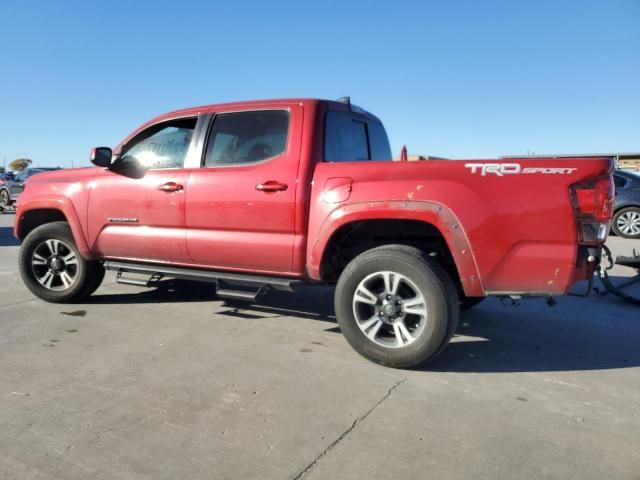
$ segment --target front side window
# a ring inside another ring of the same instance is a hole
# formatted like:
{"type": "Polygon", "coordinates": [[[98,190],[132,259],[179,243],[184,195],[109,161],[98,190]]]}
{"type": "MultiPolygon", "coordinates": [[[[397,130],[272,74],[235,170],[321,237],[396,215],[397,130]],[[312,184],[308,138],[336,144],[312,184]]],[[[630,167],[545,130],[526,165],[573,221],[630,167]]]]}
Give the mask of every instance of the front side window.
{"type": "Polygon", "coordinates": [[[136,164],[148,169],[179,168],[183,167],[193,134],[197,119],[190,118],[166,122],[150,127],[137,135],[126,145],[120,157],[120,162],[124,164],[136,164]]]}
{"type": "Polygon", "coordinates": [[[273,111],[258,111],[221,114],[214,119],[208,142],[205,159],[205,167],[224,165],[239,165],[259,162],[280,155],[286,151],[287,139],[289,127],[289,112],[275,110],[273,111]]]}

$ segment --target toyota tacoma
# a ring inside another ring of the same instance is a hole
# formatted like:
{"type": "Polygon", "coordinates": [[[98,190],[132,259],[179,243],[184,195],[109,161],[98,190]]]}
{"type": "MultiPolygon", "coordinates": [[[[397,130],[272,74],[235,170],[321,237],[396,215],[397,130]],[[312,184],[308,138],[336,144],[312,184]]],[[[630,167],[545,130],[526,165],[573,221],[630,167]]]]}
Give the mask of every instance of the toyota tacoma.
{"type": "Polygon", "coordinates": [[[293,290],[300,282],[335,286],[335,310],[340,329],[353,348],[367,358],[384,365],[406,369],[430,361],[442,351],[456,330],[460,308],[469,308],[487,296],[522,297],[564,295],[576,282],[592,278],[611,224],[614,196],[611,157],[557,157],[408,161],[404,155],[394,162],[385,130],[379,118],[345,100],[337,101],[302,99],[242,102],[190,108],[162,115],[139,127],[115,148],[100,147],[92,150],[93,167],[44,173],[30,179],[18,202],[14,233],[21,242],[19,265],[24,284],[38,297],[50,302],[80,302],[97,289],[107,270],[114,270],[120,283],[145,284],[164,277],[213,282],[219,297],[250,300],[270,289],[293,290]]]}

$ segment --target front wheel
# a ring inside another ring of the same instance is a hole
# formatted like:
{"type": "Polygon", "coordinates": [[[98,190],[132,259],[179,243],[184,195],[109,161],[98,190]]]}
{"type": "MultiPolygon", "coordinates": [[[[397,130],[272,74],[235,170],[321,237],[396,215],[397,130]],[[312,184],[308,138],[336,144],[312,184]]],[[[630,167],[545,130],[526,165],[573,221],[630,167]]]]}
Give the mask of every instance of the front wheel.
{"type": "Polygon", "coordinates": [[[342,273],[336,286],[335,309],[340,328],[350,345],[363,356],[379,364],[396,368],[411,368],[425,363],[435,358],[444,348],[456,329],[459,315],[459,302],[455,285],[446,271],[416,248],[400,245],[387,245],[366,251],[351,261],[342,273]]]}
{"type": "Polygon", "coordinates": [[[22,279],[29,290],[38,297],[46,301],[56,303],[68,303],[77,302],[92,294],[99,286],[104,277],[104,269],[101,263],[97,261],[88,261],[81,256],[75,244],[71,230],[66,222],[53,222],[36,228],[27,235],[22,244],[19,255],[19,266],[22,279]]]}
{"type": "Polygon", "coordinates": [[[635,239],[640,238],[640,208],[636,207],[628,207],[622,209],[616,213],[613,219],[612,227],[616,235],[626,238],[630,238],[635,239]]]}

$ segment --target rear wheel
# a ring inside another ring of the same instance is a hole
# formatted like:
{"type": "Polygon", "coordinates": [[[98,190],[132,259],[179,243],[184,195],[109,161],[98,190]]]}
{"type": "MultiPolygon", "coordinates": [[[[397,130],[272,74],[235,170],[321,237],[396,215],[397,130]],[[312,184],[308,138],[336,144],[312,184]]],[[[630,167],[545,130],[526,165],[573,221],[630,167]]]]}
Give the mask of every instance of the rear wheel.
{"type": "Polygon", "coordinates": [[[48,302],[61,303],[70,303],[80,301],[93,293],[100,285],[104,277],[104,269],[101,263],[97,261],[88,261],[81,256],[75,244],[70,228],[66,222],[54,222],[38,227],[28,234],[21,246],[19,257],[19,264],[21,276],[26,286],[34,295],[48,302]]]}
{"type": "Polygon", "coordinates": [[[628,207],[622,209],[616,213],[613,219],[612,227],[616,235],[626,238],[634,238],[632,239],[640,238],[640,207],[628,207]]]}
{"type": "Polygon", "coordinates": [[[341,274],[336,288],[335,307],[339,325],[347,340],[356,351],[374,362],[396,368],[409,368],[423,364],[435,358],[444,348],[455,331],[459,314],[459,303],[456,288],[448,273],[438,264],[427,257],[417,248],[400,245],[389,245],[368,250],[352,260],[341,274]]]}

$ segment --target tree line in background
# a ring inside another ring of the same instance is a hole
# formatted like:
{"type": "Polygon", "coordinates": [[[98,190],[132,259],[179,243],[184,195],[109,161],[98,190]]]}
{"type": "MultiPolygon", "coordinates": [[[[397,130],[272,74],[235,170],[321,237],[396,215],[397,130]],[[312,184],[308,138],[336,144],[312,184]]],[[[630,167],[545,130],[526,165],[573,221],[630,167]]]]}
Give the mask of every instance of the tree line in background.
{"type": "MultiPolygon", "coordinates": [[[[21,171],[29,167],[33,162],[31,159],[25,158],[18,158],[9,163],[7,167],[7,171],[21,171]]],[[[2,167],[0,167],[0,171],[4,172],[5,169],[2,167]]]]}

